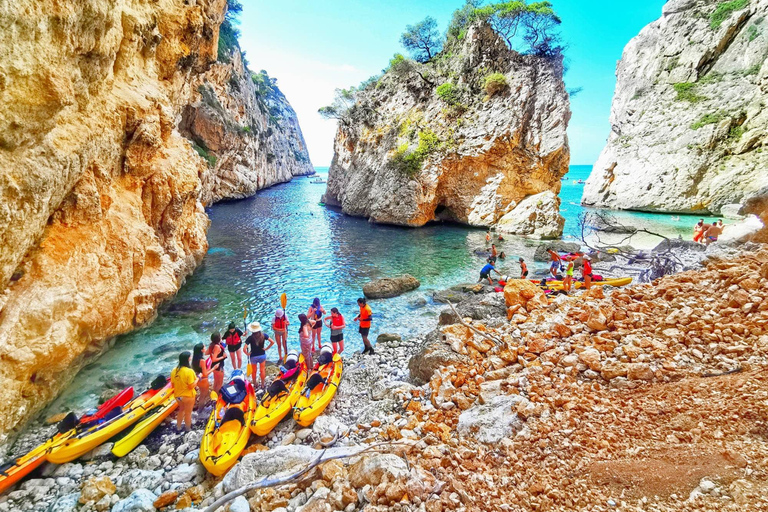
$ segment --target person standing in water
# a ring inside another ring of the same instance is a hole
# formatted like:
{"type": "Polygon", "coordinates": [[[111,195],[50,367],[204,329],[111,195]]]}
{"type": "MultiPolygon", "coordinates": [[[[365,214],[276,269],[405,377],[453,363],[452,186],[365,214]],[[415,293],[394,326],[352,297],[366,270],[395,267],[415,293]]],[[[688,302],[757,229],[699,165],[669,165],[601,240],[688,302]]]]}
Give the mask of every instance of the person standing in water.
{"type": "Polygon", "coordinates": [[[209,385],[210,387],[209,376],[212,372],[206,363],[204,352],[204,343],[199,343],[194,346],[191,367],[198,377],[198,382],[197,387],[199,391],[198,400],[198,405],[197,410],[202,412],[209,399],[209,385]]]}
{"type": "Polygon", "coordinates": [[[359,333],[360,333],[365,347],[361,353],[373,355],[375,354],[374,350],[368,338],[370,330],[372,317],[372,311],[365,298],[358,298],[357,303],[360,309],[360,313],[352,320],[359,323],[359,333]]]}
{"type": "Polygon", "coordinates": [[[245,352],[250,357],[249,361],[251,365],[251,376],[254,388],[258,386],[256,378],[258,372],[260,376],[260,387],[264,388],[265,380],[265,373],[266,351],[276,343],[263,332],[259,322],[253,322],[248,329],[251,333],[245,342],[245,352]],[[269,341],[269,345],[265,348],[265,341],[269,341]]]}
{"type": "Polygon", "coordinates": [[[491,234],[489,229],[486,233],[485,238],[486,242],[490,242],[491,238],[491,234]]]}
{"type": "Polygon", "coordinates": [[[278,308],[275,313],[275,316],[272,323],[272,328],[274,333],[275,341],[277,345],[279,359],[278,363],[281,364],[285,355],[287,355],[287,330],[289,323],[284,311],[282,308],[278,308]]]}
{"type": "Polygon", "coordinates": [[[312,330],[306,314],[299,314],[298,318],[300,322],[299,332],[298,330],[301,351],[303,355],[308,375],[313,366],[312,355],[313,350],[312,339],[312,330]]]}
{"type": "Polygon", "coordinates": [[[700,219],[698,223],[694,225],[693,232],[693,241],[698,242],[702,242],[702,238],[707,227],[704,223],[704,219],[700,219]]]}
{"type": "Polygon", "coordinates": [[[311,323],[313,347],[315,343],[318,351],[321,347],[321,335],[323,324],[323,316],[326,312],[320,303],[320,299],[315,297],[307,313],[307,317],[311,323]]]}
{"type": "Polygon", "coordinates": [[[191,367],[190,360],[191,354],[187,351],[180,353],[178,366],[171,373],[171,380],[174,396],[179,403],[176,424],[176,430],[180,431],[183,423],[187,432],[191,430],[192,422],[192,411],[194,406],[196,393],[195,390],[198,379],[191,367]]]}
{"type": "Polygon", "coordinates": [[[563,281],[563,288],[568,294],[571,290],[572,283],[573,281],[574,263],[572,259],[570,259],[567,264],[566,273],[565,277],[563,281]]]}
{"type": "Polygon", "coordinates": [[[561,264],[561,258],[559,254],[550,247],[548,247],[546,252],[550,255],[551,261],[550,268],[550,272],[553,277],[557,277],[557,272],[559,271],[561,264]]]}
{"type": "Polygon", "coordinates": [[[479,283],[487,279],[489,283],[489,285],[493,285],[493,282],[490,276],[492,271],[501,276],[497,270],[496,272],[493,262],[489,261],[480,271],[480,277],[477,283],[479,283]]]}
{"type": "Polygon", "coordinates": [[[331,310],[331,315],[324,318],[327,327],[331,330],[331,342],[335,352],[341,354],[344,349],[344,345],[343,330],[346,326],[343,317],[337,308],[333,307],[331,310]]]}
{"type": "Polygon", "coordinates": [[[583,258],[583,265],[581,270],[582,272],[582,277],[584,282],[584,286],[587,290],[591,288],[591,285],[593,273],[591,262],[591,258],[585,255],[583,258]]]}
{"type": "Polygon", "coordinates": [[[240,369],[242,365],[242,358],[241,353],[243,332],[237,328],[234,323],[230,323],[227,330],[224,335],[224,337],[231,360],[234,369],[240,369]]]}
{"type": "Polygon", "coordinates": [[[527,266],[524,259],[520,256],[519,260],[521,272],[521,279],[526,279],[528,275],[528,271],[527,266]]]}
{"type": "Polygon", "coordinates": [[[214,385],[213,389],[217,394],[223,385],[224,375],[224,365],[227,357],[221,344],[221,336],[218,332],[211,334],[211,342],[207,350],[207,354],[211,359],[211,371],[214,377],[214,385]]]}

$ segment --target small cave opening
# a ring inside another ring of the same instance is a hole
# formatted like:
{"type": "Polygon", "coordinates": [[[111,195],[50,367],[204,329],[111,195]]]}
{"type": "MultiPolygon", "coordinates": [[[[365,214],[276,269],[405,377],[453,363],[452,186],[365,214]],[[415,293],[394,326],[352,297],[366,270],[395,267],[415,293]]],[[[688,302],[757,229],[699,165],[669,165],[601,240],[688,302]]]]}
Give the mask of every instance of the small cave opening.
{"type": "Polygon", "coordinates": [[[458,222],[458,219],[454,212],[448,207],[441,204],[436,207],[434,214],[434,218],[436,222],[458,222]]]}

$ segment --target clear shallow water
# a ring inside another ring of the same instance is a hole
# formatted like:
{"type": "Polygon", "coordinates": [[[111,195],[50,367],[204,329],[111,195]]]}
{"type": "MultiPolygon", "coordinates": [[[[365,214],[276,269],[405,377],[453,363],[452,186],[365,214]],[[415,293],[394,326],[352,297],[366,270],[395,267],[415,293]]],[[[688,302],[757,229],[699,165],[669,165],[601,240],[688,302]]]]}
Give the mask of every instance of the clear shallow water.
{"type": "MultiPolygon", "coordinates": [[[[119,338],[112,349],[80,372],[73,383],[49,408],[50,413],[93,406],[104,388],[104,382],[115,376],[145,372],[141,385],[150,382],[152,374],[170,372],[181,350],[190,350],[195,343],[208,341],[211,331],[222,329],[232,320],[242,329],[244,306],[248,311],[248,321],[258,321],[268,328],[282,292],[288,294],[289,347],[298,348],[296,314],[306,311],[313,297],[319,297],[327,311],[336,305],[347,320],[346,351],[361,350],[362,342],[352,319],[357,313],[356,298],[362,296],[361,288],[368,280],[410,272],[423,283],[418,290],[393,299],[369,301],[375,314],[370,338],[374,340],[380,332],[395,332],[407,337],[433,329],[441,305],[431,302],[431,292],[476,279],[485,259],[473,252],[485,248],[484,231],[456,225],[433,225],[415,229],[376,225],[318,205],[325,186],[300,177],[292,182],[261,191],[253,198],[214,205],[208,210],[212,223],[208,234],[210,248],[202,266],[189,278],[176,297],[162,309],[154,324],[119,338]],[[184,316],[169,314],[168,307],[193,299],[215,299],[219,303],[212,309],[184,316]]],[[[567,220],[564,237],[573,239],[578,231],[578,215],[585,210],[579,204],[583,186],[572,181],[587,178],[590,166],[573,166],[562,186],[562,211],[567,220]]],[[[684,216],[676,223],[670,216],[638,213],[617,213],[621,219],[686,236],[695,220],[684,216]]],[[[539,242],[510,237],[498,245],[509,257],[499,265],[500,272],[518,275],[517,256],[524,256],[533,268],[532,255],[539,242]]],[[[267,353],[270,360],[278,359],[275,347],[267,353]]],[[[324,328],[323,337],[328,340],[329,332],[324,328]]],[[[324,175],[328,168],[318,168],[324,175]]]]}

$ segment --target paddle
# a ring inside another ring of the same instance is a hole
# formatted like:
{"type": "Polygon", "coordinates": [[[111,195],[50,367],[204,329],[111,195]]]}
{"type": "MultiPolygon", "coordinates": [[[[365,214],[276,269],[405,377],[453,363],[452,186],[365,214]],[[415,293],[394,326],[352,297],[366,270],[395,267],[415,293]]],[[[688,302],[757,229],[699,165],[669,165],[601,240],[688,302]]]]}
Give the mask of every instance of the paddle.
{"type": "Polygon", "coordinates": [[[218,393],[216,391],[212,390],[209,395],[212,402],[213,401],[217,401],[218,397],[218,393]]]}
{"type": "Polygon", "coordinates": [[[244,323],[244,332],[247,331],[247,317],[248,311],[246,306],[244,305],[243,321],[244,323]]]}

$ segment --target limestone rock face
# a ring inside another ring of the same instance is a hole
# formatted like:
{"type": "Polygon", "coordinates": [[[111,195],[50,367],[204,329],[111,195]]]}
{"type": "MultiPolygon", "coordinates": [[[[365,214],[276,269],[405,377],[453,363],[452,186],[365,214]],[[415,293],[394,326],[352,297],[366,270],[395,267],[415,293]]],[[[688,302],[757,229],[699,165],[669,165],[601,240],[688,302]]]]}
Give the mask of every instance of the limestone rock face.
{"type": "Polygon", "coordinates": [[[746,7],[732,12],[718,25],[713,13],[723,3],[718,0],[671,0],[665,4],[661,18],[647,26],[627,44],[617,68],[617,83],[611,111],[611,134],[585,186],[582,202],[586,205],[651,211],[719,213],[723,205],[745,202],[758,195],[768,182],[768,153],[764,152],[768,111],[764,107],[768,91],[765,84],[768,35],[762,22],[768,13],[768,2],[750,1],[746,7]]]}
{"type": "Polygon", "coordinates": [[[391,298],[416,289],[420,286],[420,282],[414,276],[407,274],[391,278],[383,278],[366,283],[363,287],[363,292],[365,297],[374,299],[381,298],[391,298]]]}
{"type": "Polygon", "coordinates": [[[523,200],[510,212],[499,219],[496,230],[501,232],[527,236],[540,239],[550,239],[557,238],[562,234],[565,222],[564,217],[559,213],[560,200],[554,192],[546,191],[528,197],[523,200]]]}
{"type": "MultiPolygon", "coordinates": [[[[226,6],[226,0],[134,2],[130,0],[96,0],[65,2],[21,0],[0,8],[0,213],[0,439],[40,409],[68,383],[85,362],[106,348],[106,341],[154,319],[157,305],[174,294],[206,254],[208,221],[203,201],[242,195],[304,169],[298,162],[261,174],[259,159],[272,140],[287,137],[279,146],[302,148],[294,135],[281,135],[276,128],[268,138],[262,122],[233,103],[227,105],[229,119],[251,119],[254,135],[243,140],[259,139],[259,152],[237,160],[242,145],[224,131],[218,147],[221,162],[211,168],[178,129],[187,106],[198,102],[193,84],[205,73],[210,84],[225,78],[216,61],[219,29],[226,6]],[[254,166],[238,180],[257,184],[224,187],[230,169],[242,169],[235,164],[254,166]]],[[[275,154],[287,155],[288,150],[274,149],[275,154]]]]}
{"type": "Polygon", "coordinates": [[[324,202],[339,206],[347,214],[367,217],[376,222],[418,227],[434,220],[450,220],[477,226],[491,226],[526,198],[545,191],[560,192],[560,178],[568,171],[569,151],[566,130],[570,115],[569,102],[562,78],[562,60],[521,55],[508,49],[502,39],[488,26],[480,25],[471,28],[458,46],[424,65],[420,72],[400,73],[390,70],[374,84],[357,93],[355,106],[340,119],[324,202]],[[493,72],[503,74],[506,86],[489,94],[483,82],[493,72]]]}

